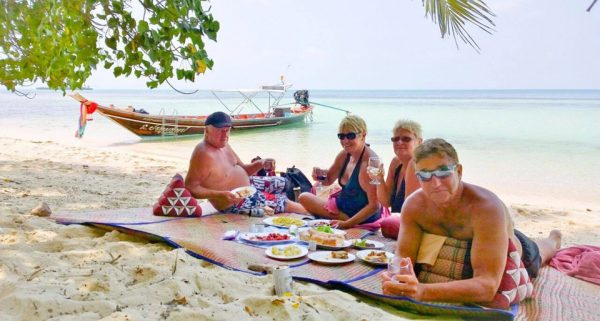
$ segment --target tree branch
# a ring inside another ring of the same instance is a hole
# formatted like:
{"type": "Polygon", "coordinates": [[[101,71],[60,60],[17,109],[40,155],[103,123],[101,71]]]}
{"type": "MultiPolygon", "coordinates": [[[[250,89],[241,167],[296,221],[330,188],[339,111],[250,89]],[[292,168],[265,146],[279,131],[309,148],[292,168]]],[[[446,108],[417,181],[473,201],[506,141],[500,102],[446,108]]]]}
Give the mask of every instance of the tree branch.
{"type": "Polygon", "coordinates": [[[165,82],[174,90],[179,93],[184,94],[194,94],[198,92],[198,89],[197,89],[192,92],[184,92],[175,88],[170,82],[167,78],[167,80],[165,82]]]}

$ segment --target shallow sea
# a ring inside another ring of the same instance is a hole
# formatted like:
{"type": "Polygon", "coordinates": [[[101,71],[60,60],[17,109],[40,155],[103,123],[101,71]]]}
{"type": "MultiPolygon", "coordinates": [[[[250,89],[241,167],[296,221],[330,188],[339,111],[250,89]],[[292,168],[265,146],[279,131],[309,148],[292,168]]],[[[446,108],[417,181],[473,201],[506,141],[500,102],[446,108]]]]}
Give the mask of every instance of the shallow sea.
{"type": "MultiPolygon", "coordinates": [[[[369,128],[367,140],[386,163],[393,155],[389,139],[393,125],[400,118],[414,119],[422,124],[425,138],[442,137],[455,145],[464,168],[464,180],[487,187],[509,202],[579,209],[600,208],[600,90],[499,90],[405,91],[311,90],[310,101],[348,110],[364,118],[369,128]]],[[[0,136],[43,141],[51,140],[71,145],[84,145],[102,149],[114,149],[186,161],[201,136],[182,140],[142,140],[100,115],[94,115],[94,120],[89,122],[83,139],[79,140],[73,136],[77,126],[79,104],[69,97],[52,91],[37,91],[36,97],[31,100],[0,90],[0,136]]],[[[278,169],[294,165],[309,173],[311,166],[328,166],[340,148],[336,135],[338,123],[345,113],[324,107],[316,107],[312,122],[273,129],[261,129],[232,133],[230,142],[243,160],[249,160],[257,155],[275,157],[278,161],[278,169]]],[[[105,105],[128,106],[145,109],[151,113],[205,114],[224,109],[210,93],[204,92],[192,95],[183,95],[167,90],[93,90],[81,92],[87,98],[105,105]]],[[[235,107],[239,101],[235,95],[226,94],[223,102],[235,107]]],[[[282,102],[292,102],[290,91],[282,102]]],[[[259,105],[266,102],[266,98],[258,98],[259,105]]],[[[244,112],[252,112],[251,106],[245,106],[244,112]]]]}

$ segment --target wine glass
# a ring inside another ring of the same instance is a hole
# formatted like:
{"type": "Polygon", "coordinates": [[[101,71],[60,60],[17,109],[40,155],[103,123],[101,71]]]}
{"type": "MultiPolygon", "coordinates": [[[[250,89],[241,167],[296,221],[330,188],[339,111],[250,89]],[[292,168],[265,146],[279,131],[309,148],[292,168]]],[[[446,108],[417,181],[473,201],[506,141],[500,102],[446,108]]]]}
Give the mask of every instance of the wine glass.
{"type": "Polygon", "coordinates": [[[316,178],[319,181],[324,181],[327,177],[327,170],[316,167],[313,169],[315,170],[316,178]]]}
{"type": "MultiPolygon", "coordinates": [[[[367,169],[368,173],[372,176],[376,176],[380,175],[381,171],[381,160],[377,157],[369,157],[367,169]]],[[[370,184],[377,185],[381,183],[377,177],[375,177],[371,179],[370,184]]]]}

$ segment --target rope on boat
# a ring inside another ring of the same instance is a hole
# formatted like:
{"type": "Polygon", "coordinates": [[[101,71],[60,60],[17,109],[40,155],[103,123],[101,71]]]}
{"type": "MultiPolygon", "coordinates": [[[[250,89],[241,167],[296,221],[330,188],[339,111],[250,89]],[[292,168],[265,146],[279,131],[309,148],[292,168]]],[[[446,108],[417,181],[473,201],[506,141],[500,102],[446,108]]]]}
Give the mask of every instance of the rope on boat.
{"type": "MultiPolygon", "coordinates": [[[[351,112],[347,110],[331,106],[314,102],[313,101],[309,101],[308,104],[310,105],[314,105],[329,108],[334,109],[340,111],[346,112],[346,114],[350,114],[351,112]]],[[[298,105],[297,104],[297,103],[288,103],[284,104],[280,104],[276,106],[298,105]]]]}
{"type": "Polygon", "coordinates": [[[340,111],[346,112],[346,114],[350,114],[351,112],[347,110],[331,106],[310,101],[309,103],[312,105],[321,106],[319,107],[324,107],[340,111]]]}

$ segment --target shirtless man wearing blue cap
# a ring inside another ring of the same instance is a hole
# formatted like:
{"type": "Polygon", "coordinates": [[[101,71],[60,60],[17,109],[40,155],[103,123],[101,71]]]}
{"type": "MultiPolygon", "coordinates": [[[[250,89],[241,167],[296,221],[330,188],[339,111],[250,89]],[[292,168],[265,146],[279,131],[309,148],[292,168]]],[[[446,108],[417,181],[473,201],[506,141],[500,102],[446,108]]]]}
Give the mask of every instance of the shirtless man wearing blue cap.
{"type": "Polygon", "coordinates": [[[215,112],[208,116],[205,122],[205,128],[204,139],[195,148],[191,156],[189,168],[186,178],[186,186],[195,198],[208,199],[217,210],[226,213],[237,213],[247,211],[254,208],[270,207],[275,213],[286,212],[306,213],[305,209],[298,203],[288,200],[285,193],[285,178],[276,176],[266,177],[251,176],[261,169],[270,170],[274,163],[273,159],[260,159],[248,164],[243,163],[228,143],[232,124],[230,116],[223,112],[215,112]],[[257,188],[257,192],[250,196],[245,198],[231,191],[236,188],[251,185],[257,188]],[[264,192],[270,194],[270,198],[266,198],[264,192]]]}

